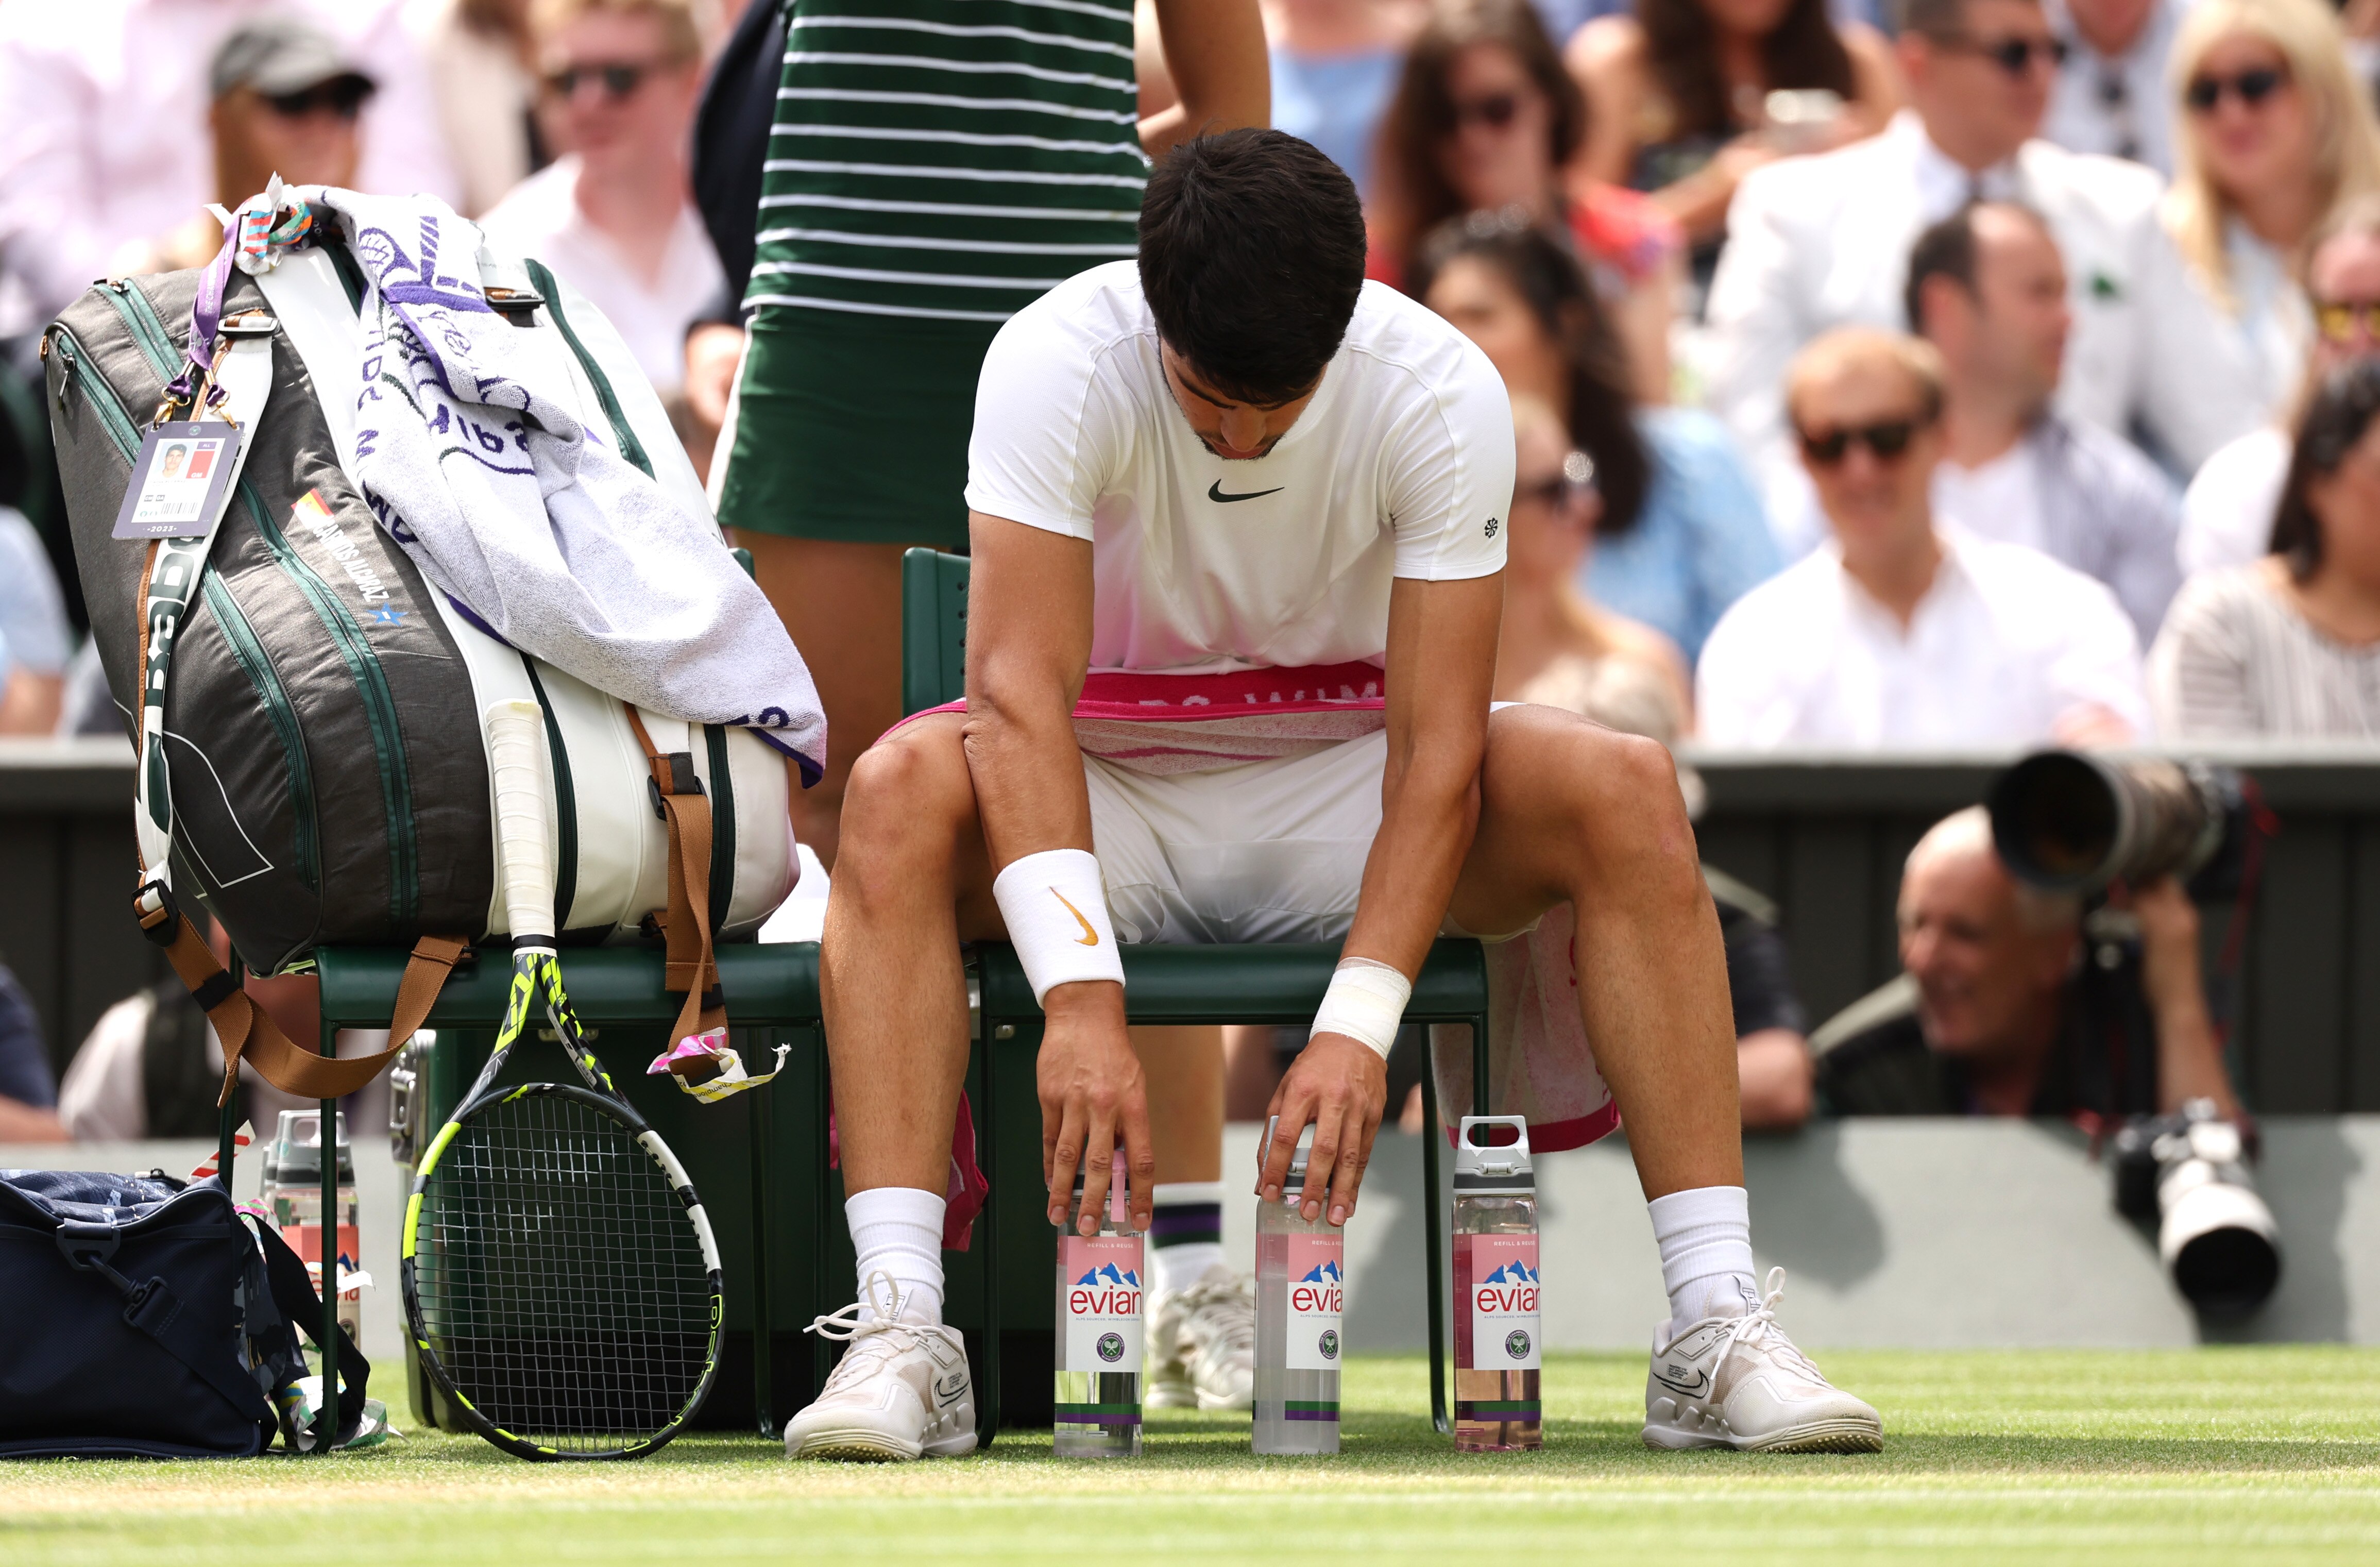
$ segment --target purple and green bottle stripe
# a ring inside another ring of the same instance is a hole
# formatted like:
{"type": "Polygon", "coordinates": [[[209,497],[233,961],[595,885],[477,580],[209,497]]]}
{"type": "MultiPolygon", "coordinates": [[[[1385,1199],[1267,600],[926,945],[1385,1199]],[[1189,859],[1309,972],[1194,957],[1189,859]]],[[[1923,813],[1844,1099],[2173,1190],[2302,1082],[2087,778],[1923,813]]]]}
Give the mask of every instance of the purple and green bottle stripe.
{"type": "Polygon", "coordinates": [[[1053,1424],[1062,1426],[1079,1426],[1128,1427],[1141,1424],[1141,1405],[1136,1403],[1057,1403],[1054,1407],[1053,1424]]]}
{"type": "Polygon", "coordinates": [[[1157,1206],[1153,1211],[1149,1237],[1152,1245],[1158,1248],[1194,1244],[1221,1244],[1220,1203],[1191,1203],[1157,1206]]]}
{"type": "Polygon", "coordinates": [[[1455,1412],[1457,1419],[1510,1420],[1535,1420],[1540,1418],[1541,1401],[1464,1401],[1457,1400],[1455,1412]]]}
{"type": "Polygon", "coordinates": [[[1283,1403],[1281,1418],[1292,1421],[1315,1421],[1337,1423],[1340,1418],[1338,1401],[1303,1401],[1290,1400],[1283,1403]]]}

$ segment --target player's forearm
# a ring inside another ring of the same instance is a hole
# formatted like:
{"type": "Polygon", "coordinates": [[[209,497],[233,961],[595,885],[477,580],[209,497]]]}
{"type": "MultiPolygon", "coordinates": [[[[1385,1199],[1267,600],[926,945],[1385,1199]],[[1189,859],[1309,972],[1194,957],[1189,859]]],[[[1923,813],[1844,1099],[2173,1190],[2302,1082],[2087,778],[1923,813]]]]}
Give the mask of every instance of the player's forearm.
{"type": "Polygon", "coordinates": [[[993,673],[970,684],[965,748],[990,861],[995,871],[1025,855],[1062,848],[1088,850],[1092,847],[1088,804],[1080,755],[1064,695],[1040,683],[1007,680],[993,673]]]}
{"type": "Polygon", "coordinates": [[[1384,786],[1382,820],[1366,864],[1355,917],[1343,953],[1388,964],[1410,977],[1416,974],[1440,928],[1478,821],[1479,748],[1454,745],[1432,747],[1401,764],[1393,753],[1384,786]]]}
{"type": "Polygon", "coordinates": [[[1178,96],[1175,104],[1139,122],[1141,146],[1154,159],[1181,140],[1208,132],[1269,123],[1269,68],[1261,18],[1254,0],[1158,0],[1158,22],[1168,70],[1178,96]]]}

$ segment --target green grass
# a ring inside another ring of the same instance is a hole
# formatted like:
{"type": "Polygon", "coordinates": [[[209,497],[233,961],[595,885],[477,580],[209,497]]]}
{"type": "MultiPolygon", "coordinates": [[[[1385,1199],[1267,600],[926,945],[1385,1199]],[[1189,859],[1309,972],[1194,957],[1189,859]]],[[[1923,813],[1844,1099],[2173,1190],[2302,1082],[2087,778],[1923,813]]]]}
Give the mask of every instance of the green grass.
{"type": "Polygon", "coordinates": [[[419,1432],[381,1451],[333,1458],[202,1464],[0,1464],[0,1563],[322,1562],[360,1567],[505,1562],[865,1561],[896,1567],[912,1561],[1274,1559],[1454,1561],[1465,1556],[1663,1563],[2065,1561],[2244,1563],[2380,1561],[2380,1350],[2225,1347],[2193,1352],[1837,1352],[1821,1357],[1830,1374],[1885,1412],[1887,1451],[1854,1458],[1651,1453],[1640,1446],[1642,1356],[1552,1356],[1547,1372],[1548,1446],[1540,1454],[1457,1455],[1429,1429],[1420,1357],[1357,1359],[1345,1376],[1345,1451],[1336,1460],[1259,1460],[1248,1453],[1245,1418],[1175,1416],[1154,1421],[1137,1463],[1059,1463],[1044,1436],[1008,1432],[987,1455],[889,1468],[792,1464],[758,1438],[691,1437],[640,1465],[529,1465],[469,1439],[419,1432]]]}

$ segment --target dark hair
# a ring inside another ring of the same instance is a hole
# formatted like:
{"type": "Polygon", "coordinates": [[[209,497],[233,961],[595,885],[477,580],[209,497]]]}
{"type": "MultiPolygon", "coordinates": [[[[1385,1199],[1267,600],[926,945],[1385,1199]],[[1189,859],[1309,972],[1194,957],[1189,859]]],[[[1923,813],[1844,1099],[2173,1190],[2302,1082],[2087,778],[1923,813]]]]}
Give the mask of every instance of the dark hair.
{"type": "Polygon", "coordinates": [[[1606,537],[1623,533],[1635,524],[1651,482],[1651,461],[1633,420],[1625,358],[1592,284],[1566,241],[1518,214],[1480,213],[1444,224],[1424,242],[1413,282],[1413,297],[1423,298],[1444,268],[1460,260],[1475,260],[1494,268],[1524,300],[1544,332],[1559,346],[1569,372],[1570,438],[1594,461],[1603,508],[1596,531],[1606,537]]]}
{"type": "Polygon", "coordinates": [[[2009,201],[1971,202],[1924,230],[1912,247],[1902,300],[1910,332],[1919,336],[1926,335],[1922,306],[1924,284],[1932,276],[1949,278],[1972,298],[1976,296],[1980,249],[1974,227],[1974,216],[1984,208],[1994,208],[2017,214],[2046,236],[2051,235],[2045,219],[2029,206],[2009,201]]]}
{"type": "Polygon", "coordinates": [[[1342,341],[1364,280],[1366,238],[1359,200],[1348,176],[1315,146],[1275,129],[1242,128],[1182,141],[1157,164],[1147,186],[1138,225],[1139,277],[1160,336],[1220,394],[1259,404],[1287,401],[1309,391],[1342,341]]]}
{"type": "Polygon", "coordinates": [[[2307,582],[2320,567],[2325,554],[2321,523],[2309,504],[2308,493],[2314,480],[2335,474],[2380,413],[2380,360],[2366,358],[2349,363],[2324,379],[2307,407],[2295,431],[2293,454],[2273,525],[2268,551],[2286,559],[2294,579],[2307,582]]]}
{"type": "MultiPolygon", "coordinates": [[[[1968,0],[1901,0],[1897,8],[1900,32],[1918,34],[1933,40],[1949,40],[1960,38],[1965,32],[1968,0]]],[[[2039,0],[2022,0],[2028,4],[2039,5],[2039,0]]]]}
{"type": "Polygon", "coordinates": [[[1441,224],[1469,208],[1444,176],[1439,152],[1456,128],[1449,80],[1455,57],[1472,45],[1495,45],[1510,52],[1550,105],[1550,160],[1557,168],[1571,162],[1585,140],[1588,115],[1585,100],[1530,0],[1451,0],[1437,7],[1408,50],[1400,83],[1381,123],[1376,165],[1381,173],[1381,200],[1377,203],[1384,246],[1408,273],[1421,240],[1441,224]]]}
{"type": "MultiPolygon", "coordinates": [[[[1651,74],[1669,99],[1676,116],[1670,135],[1730,135],[1741,128],[1719,63],[1717,30],[1701,0],[1637,0],[1636,14],[1645,33],[1651,74]]],[[[1848,100],[1856,96],[1856,79],[1851,56],[1829,18],[1827,0],[1791,0],[1784,15],[1759,44],[1763,73],[1769,89],[1829,89],[1848,100]]]]}

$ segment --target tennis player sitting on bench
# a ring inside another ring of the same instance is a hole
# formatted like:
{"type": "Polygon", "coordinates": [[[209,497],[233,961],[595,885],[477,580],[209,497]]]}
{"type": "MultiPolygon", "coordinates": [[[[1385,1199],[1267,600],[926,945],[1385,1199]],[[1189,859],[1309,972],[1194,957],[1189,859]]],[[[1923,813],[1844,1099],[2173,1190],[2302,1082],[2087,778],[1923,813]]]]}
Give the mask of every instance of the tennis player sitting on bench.
{"type": "Polygon", "coordinates": [[[1123,1149],[1135,1224],[1148,1226],[1153,1164],[1143,1074],[1127,1044],[1117,941],[1343,941],[1343,957],[1305,1049],[1273,1097],[1282,1128],[1258,1189],[1277,1191],[1299,1130],[1316,1126],[1305,1211],[1352,1214],[1383,1109],[1386,1053],[1419,965],[1440,930],[1510,935],[1565,900],[1575,905],[1584,1022],[1625,1124],[1661,1250],[1672,1316],[1656,1335],[1644,1438],[1651,1445],[1843,1451],[1879,1445],[1876,1413],[1829,1386],[1779,1330],[1753,1279],[1722,941],[1667,752],[1540,706],[1489,709],[1514,446],[1506,393],[1485,356],[1424,307],[1364,278],[1365,228],[1352,183],[1312,146],[1272,130],[1237,130],[1182,144],[1154,170],[1140,215],[1139,259],[1095,267],[1055,287],[1002,328],[984,362],[970,453],[971,570],[966,711],[922,716],[879,742],[854,768],[825,927],[822,978],[849,1219],[862,1282],[848,1350],[818,1400],[787,1426],[790,1454],[858,1459],[962,1454],[976,1445],[972,1388],[958,1332],[943,1327],[940,1242],[952,1128],[969,1049],[960,940],[1011,939],[1048,1016],[1038,1071],[1052,1223],[1063,1222],[1079,1167],[1084,1233],[1105,1204],[1112,1149],[1123,1149]],[[1165,772],[1083,754],[1070,717],[1089,669],[1177,674],[1361,662],[1385,668],[1384,729],[1253,759],[1165,772]]]}

